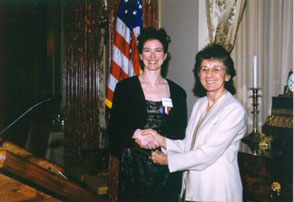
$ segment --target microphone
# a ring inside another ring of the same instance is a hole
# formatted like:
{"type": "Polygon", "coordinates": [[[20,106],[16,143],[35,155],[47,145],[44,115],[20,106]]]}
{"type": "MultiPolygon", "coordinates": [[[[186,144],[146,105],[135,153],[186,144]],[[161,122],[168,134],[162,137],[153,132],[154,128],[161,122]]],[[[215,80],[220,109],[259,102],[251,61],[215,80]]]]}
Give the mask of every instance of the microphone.
{"type": "Polygon", "coordinates": [[[0,138],[2,134],[12,126],[19,120],[23,117],[28,113],[38,106],[45,103],[53,100],[52,98],[48,98],[36,104],[31,107],[25,112],[10,124],[0,132],[0,138]]]}

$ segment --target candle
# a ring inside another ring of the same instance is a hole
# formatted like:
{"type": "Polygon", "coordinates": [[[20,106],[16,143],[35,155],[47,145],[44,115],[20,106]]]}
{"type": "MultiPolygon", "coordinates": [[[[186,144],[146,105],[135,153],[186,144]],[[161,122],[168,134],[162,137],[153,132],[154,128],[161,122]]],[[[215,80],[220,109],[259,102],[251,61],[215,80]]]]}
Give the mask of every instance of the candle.
{"type": "Polygon", "coordinates": [[[106,8],[107,6],[107,0],[104,0],[104,4],[106,8]]]}
{"type": "Polygon", "coordinates": [[[258,74],[257,67],[257,57],[255,54],[254,59],[254,66],[253,64],[254,69],[253,74],[254,72],[254,83],[253,88],[257,88],[257,84],[258,86],[257,81],[257,72],[258,74]]]}

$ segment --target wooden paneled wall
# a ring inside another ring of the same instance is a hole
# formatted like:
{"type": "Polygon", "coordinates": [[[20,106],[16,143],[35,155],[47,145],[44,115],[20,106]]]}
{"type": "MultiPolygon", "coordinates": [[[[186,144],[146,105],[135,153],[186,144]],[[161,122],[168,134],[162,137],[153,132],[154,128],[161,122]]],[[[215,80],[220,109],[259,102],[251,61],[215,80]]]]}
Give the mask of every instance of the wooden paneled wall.
{"type": "Polygon", "coordinates": [[[98,136],[102,129],[98,127],[99,121],[98,117],[100,111],[104,104],[98,102],[100,93],[99,88],[100,80],[105,74],[103,60],[103,36],[99,23],[102,13],[101,1],[73,1],[69,4],[64,3],[64,49],[63,72],[63,92],[65,123],[65,163],[70,166],[78,163],[82,160],[84,151],[98,149],[98,136]]]}

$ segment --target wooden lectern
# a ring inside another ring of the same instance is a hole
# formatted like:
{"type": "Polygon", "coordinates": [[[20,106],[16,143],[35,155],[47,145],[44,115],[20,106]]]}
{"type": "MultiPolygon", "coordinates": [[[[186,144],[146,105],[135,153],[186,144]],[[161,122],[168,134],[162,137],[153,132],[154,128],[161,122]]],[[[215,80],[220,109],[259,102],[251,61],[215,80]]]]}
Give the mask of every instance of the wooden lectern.
{"type": "Polygon", "coordinates": [[[12,202],[28,201],[49,202],[69,201],[80,202],[90,202],[103,201],[98,195],[86,189],[79,185],[68,180],[61,175],[65,170],[61,167],[44,159],[35,157],[32,153],[10,142],[3,142],[0,148],[0,201],[3,202],[7,201],[12,202]]]}

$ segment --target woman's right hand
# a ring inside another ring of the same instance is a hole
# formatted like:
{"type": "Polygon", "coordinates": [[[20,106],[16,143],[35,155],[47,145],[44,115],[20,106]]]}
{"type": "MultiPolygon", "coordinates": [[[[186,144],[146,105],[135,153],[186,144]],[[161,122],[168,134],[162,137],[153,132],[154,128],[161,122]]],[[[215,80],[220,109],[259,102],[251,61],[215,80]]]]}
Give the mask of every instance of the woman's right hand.
{"type": "MultiPolygon", "coordinates": [[[[142,135],[143,136],[151,136],[158,145],[157,147],[159,146],[165,148],[166,148],[166,139],[165,137],[160,135],[156,130],[150,129],[145,129],[147,130],[143,130],[142,135]]],[[[154,148],[147,148],[150,149],[155,149],[156,147],[154,148]]],[[[152,147],[152,145],[147,145],[150,147],[152,147]]]]}

